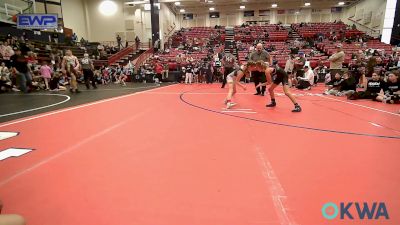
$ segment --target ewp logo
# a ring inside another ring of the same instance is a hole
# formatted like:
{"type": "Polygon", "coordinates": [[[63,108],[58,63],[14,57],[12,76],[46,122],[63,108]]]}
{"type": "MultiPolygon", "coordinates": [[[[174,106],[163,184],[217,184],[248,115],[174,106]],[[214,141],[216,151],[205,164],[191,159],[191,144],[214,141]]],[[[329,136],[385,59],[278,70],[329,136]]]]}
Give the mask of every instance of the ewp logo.
{"type": "Polygon", "coordinates": [[[56,14],[20,14],[19,16],[18,14],[17,26],[18,28],[35,29],[56,29],[58,26],[58,15],[56,14]]]}
{"type": "Polygon", "coordinates": [[[375,202],[370,205],[367,203],[350,202],[348,203],[340,203],[340,208],[334,203],[330,202],[325,204],[322,208],[322,214],[324,218],[331,220],[336,218],[340,214],[340,220],[348,219],[352,220],[356,217],[352,216],[354,215],[359,217],[355,219],[365,220],[363,219],[374,220],[384,219],[389,220],[389,215],[385,203],[379,202],[380,203],[375,202]]]}

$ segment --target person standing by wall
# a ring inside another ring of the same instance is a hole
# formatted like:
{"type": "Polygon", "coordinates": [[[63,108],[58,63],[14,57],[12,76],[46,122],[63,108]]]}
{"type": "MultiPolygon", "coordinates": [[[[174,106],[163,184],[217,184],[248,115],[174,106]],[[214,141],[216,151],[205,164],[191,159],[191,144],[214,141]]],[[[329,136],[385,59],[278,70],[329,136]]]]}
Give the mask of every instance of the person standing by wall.
{"type": "Polygon", "coordinates": [[[122,39],[118,34],[116,38],[117,42],[118,48],[120,51],[123,47],[122,43],[122,39]]]}
{"type": "Polygon", "coordinates": [[[135,39],[135,43],[136,51],[138,52],[140,49],[140,40],[138,36],[136,36],[135,39]]]}
{"type": "MultiPolygon", "coordinates": [[[[262,61],[269,63],[269,65],[272,65],[272,59],[268,53],[268,52],[264,50],[262,43],[258,43],[256,47],[255,51],[252,52],[249,57],[249,61],[252,61],[256,62],[261,60],[262,61]]],[[[256,91],[255,95],[260,95],[264,96],[265,95],[266,87],[264,86],[261,87],[257,85],[260,83],[265,83],[266,81],[265,73],[263,72],[262,72],[255,71],[251,72],[253,77],[257,92],[256,91]]]]}

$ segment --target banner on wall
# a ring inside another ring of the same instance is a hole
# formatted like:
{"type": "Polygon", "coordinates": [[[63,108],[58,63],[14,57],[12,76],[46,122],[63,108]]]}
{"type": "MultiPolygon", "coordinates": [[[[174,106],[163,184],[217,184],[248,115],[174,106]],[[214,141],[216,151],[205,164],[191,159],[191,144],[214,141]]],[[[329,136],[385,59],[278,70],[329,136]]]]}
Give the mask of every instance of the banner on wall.
{"type": "Polygon", "coordinates": [[[58,27],[59,20],[58,19],[58,14],[18,14],[17,17],[17,28],[20,29],[57,29],[58,27]]]}
{"type": "Polygon", "coordinates": [[[285,10],[277,10],[277,14],[285,14],[285,10]]]}
{"type": "Polygon", "coordinates": [[[338,13],[342,12],[342,8],[340,7],[332,7],[331,10],[332,13],[338,13]]]}
{"type": "Polygon", "coordinates": [[[320,13],[323,11],[320,9],[312,9],[312,13],[320,13]]]}
{"type": "Polygon", "coordinates": [[[270,10],[259,10],[259,16],[270,16],[270,10]]]}
{"type": "Polygon", "coordinates": [[[183,14],[183,20],[193,20],[193,13],[188,13],[190,14],[183,14]]]}
{"type": "Polygon", "coordinates": [[[254,11],[253,10],[251,11],[244,11],[244,17],[253,17],[254,15],[254,11]]]}
{"type": "Polygon", "coordinates": [[[210,18],[219,18],[220,16],[219,12],[210,12],[209,15],[210,18]]]}

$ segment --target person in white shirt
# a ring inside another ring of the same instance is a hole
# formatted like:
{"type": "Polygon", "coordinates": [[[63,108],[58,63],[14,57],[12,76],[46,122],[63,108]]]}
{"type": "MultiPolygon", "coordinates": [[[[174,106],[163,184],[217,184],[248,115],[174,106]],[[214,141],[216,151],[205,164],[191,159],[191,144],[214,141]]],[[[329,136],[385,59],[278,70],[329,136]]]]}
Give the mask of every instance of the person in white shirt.
{"type": "Polygon", "coordinates": [[[298,77],[298,86],[297,84],[296,88],[301,89],[310,90],[312,85],[314,84],[314,71],[307,66],[305,68],[304,66],[305,74],[304,72],[304,77],[298,77]]]}

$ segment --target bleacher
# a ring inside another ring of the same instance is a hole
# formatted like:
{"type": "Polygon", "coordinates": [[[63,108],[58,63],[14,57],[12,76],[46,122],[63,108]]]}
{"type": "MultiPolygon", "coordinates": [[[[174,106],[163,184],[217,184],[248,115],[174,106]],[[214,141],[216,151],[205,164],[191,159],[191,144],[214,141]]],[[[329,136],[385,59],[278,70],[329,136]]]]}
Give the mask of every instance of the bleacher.
{"type": "MultiPolygon", "coordinates": [[[[189,41],[187,40],[193,41],[194,39],[198,40],[200,44],[204,44],[202,39],[209,40],[216,37],[221,37],[215,42],[222,43],[224,39],[224,27],[219,28],[203,27],[193,27],[184,31],[176,31],[172,37],[173,42],[173,46],[176,47],[180,44],[189,41]]],[[[200,51],[188,52],[184,50],[178,50],[173,48],[167,53],[161,54],[160,53],[156,59],[164,63],[168,63],[170,70],[175,70],[177,67],[176,59],[177,55],[182,54],[186,55],[184,56],[193,58],[194,63],[205,59],[208,55],[208,49],[204,49],[200,51]]],[[[213,48],[213,50],[219,52],[223,50],[224,46],[219,44],[218,46],[213,48]]],[[[188,63],[182,62],[181,66],[184,66],[188,63]]]]}
{"type": "Polygon", "coordinates": [[[306,38],[311,38],[318,34],[322,34],[326,37],[330,36],[331,32],[336,32],[337,37],[338,39],[342,38],[342,34],[339,32],[342,31],[346,38],[355,37],[364,34],[363,32],[357,30],[347,29],[347,25],[343,23],[307,23],[305,24],[292,24],[292,28],[297,32],[299,33],[301,37],[306,38]]]}
{"type": "MultiPolygon", "coordinates": [[[[359,43],[350,43],[352,44],[345,43],[341,43],[343,47],[342,46],[344,53],[345,51],[346,57],[344,63],[344,64],[348,64],[352,61],[351,57],[353,53],[357,52],[360,50],[374,49],[379,50],[383,50],[384,52],[384,56],[382,57],[384,61],[388,60],[388,55],[391,55],[393,52],[393,47],[392,45],[383,43],[378,40],[371,40],[362,45],[359,43]]],[[[328,55],[332,55],[336,50],[336,45],[339,43],[337,42],[323,41],[325,42],[318,43],[316,47],[328,55]]]]}
{"type": "Polygon", "coordinates": [[[237,26],[234,28],[235,34],[235,41],[249,42],[253,42],[254,40],[273,41],[286,41],[288,38],[288,31],[279,25],[261,25],[259,26],[249,26],[245,27],[237,26]]]}
{"type": "Polygon", "coordinates": [[[224,41],[225,38],[224,29],[223,27],[216,29],[217,28],[207,27],[193,27],[182,32],[181,30],[175,32],[172,36],[172,46],[176,46],[183,42],[187,42],[185,41],[189,39],[195,39],[193,38],[200,39],[209,38],[213,36],[215,37],[219,35],[220,37],[220,41],[224,41]]]}

